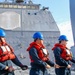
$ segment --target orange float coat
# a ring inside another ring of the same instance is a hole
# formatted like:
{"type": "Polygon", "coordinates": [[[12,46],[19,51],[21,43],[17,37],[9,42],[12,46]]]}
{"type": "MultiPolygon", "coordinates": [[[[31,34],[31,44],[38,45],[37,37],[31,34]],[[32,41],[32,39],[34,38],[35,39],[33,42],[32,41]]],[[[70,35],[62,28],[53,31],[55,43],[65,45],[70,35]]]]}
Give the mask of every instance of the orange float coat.
{"type": "Polygon", "coordinates": [[[60,55],[63,59],[67,60],[71,60],[72,58],[72,54],[70,50],[65,46],[58,43],[56,44],[55,45],[52,49],[53,50],[57,47],[59,47],[62,51],[61,50],[61,55],[60,55]]]}
{"type": "Polygon", "coordinates": [[[15,57],[14,52],[13,54],[13,49],[7,44],[3,45],[0,45],[0,62],[5,62],[3,61],[14,59],[15,57]]]}
{"type": "MultiPolygon", "coordinates": [[[[48,55],[50,54],[48,52],[43,45],[41,47],[38,43],[37,45],[36,42],[32,42],[27,50],[28,51],[33,47],[37,50],[38,56],[42,61],[46,61],[49,60],[48,55]]],[[[34,62],[34,59],[33,61],[31,56],[30,55],[31,62],[34,62]]]]}

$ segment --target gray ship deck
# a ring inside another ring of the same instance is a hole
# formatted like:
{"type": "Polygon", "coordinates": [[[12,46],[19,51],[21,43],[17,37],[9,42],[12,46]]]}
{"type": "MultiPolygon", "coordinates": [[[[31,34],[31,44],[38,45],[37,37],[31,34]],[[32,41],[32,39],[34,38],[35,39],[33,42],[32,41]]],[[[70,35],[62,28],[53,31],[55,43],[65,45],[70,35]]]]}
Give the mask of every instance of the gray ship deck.
{"type": "MultiPolygon", "coordinates": [[[[16,75],[29,75],[29,70],[31,69],[26,70],[16,69],[15,72],[16,75]]],[[[48,75],[56,75],[54,69],[55,68],[50,68],[52,69],[48,69],[48,75]]],[[[75,71],[71,71],[71,75],[75,75],[75,71]]]]}

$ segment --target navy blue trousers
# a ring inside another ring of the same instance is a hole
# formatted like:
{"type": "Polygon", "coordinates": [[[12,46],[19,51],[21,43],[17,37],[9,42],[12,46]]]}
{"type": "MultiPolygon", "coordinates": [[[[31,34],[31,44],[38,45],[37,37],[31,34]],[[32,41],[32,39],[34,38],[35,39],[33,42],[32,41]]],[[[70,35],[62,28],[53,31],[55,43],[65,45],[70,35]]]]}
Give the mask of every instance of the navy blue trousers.
{"type": "Polygon", "coordinates": [[[48,73],[46,69],[35,68],[31,68],[30,73],[29,75],[48,75],[48,73]]]}
{"type": "Polygon", "coordinates": [[[56,75],[71,75],[71,70],[66,68],[56,68],[55,71],[56,75]]]}

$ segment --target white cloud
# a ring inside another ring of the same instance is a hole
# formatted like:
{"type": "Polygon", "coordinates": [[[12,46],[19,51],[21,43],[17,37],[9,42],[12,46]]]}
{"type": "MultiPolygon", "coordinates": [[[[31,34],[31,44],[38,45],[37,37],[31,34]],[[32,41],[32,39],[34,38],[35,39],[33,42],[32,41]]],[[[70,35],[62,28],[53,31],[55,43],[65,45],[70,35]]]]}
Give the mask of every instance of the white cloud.
{"type": "Polygon", "coordinates": [[[67,22],[65,22],[58,24],[58,25],[61,35],[66,35],[67,36],[69,41],[68,41],[67,45],[69,48],[74,45],[72,32],[71,24],[68,20],[67,22]]]}

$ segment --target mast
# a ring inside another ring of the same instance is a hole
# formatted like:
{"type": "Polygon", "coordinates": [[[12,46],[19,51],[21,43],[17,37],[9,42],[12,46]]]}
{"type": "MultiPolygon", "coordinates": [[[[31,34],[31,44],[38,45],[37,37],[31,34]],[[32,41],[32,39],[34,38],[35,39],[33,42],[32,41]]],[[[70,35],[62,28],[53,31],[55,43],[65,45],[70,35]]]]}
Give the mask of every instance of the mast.
{"type": "Polygon", "coordinates": [[[7,2],[7,0],[4,1],[7,2]]]}
{"type": "Polygon", "coordinates": [[[29,4],[33,4],[32,0],[29,0],[28,3],[29,4]]]}
{"type": "Polygon", "coordinates": [[[70,15],[71,21],[72,31],[73,35],[74,45],[75,47],[75,0],[69,0],[70,2],[70,15]]]}

